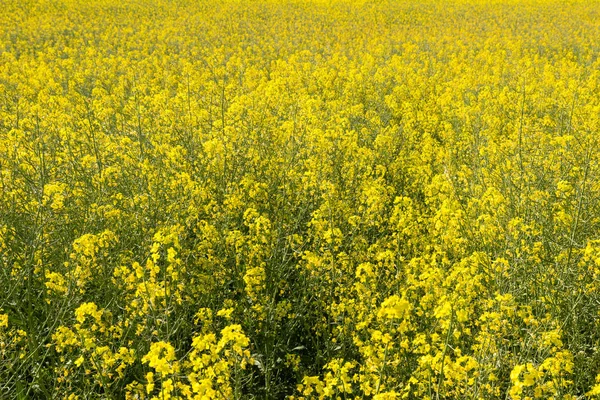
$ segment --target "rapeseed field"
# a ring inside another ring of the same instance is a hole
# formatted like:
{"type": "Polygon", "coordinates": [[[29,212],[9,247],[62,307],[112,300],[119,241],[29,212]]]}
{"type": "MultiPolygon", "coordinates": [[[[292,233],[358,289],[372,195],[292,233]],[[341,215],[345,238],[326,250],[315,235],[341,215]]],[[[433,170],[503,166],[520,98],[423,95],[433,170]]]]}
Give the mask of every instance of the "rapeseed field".
{"type": "Polygon", "coordinates": [[[431,399],[600,399],[600,2],[595,0],[255,0],[0,0],[0,399],[431,399]]]}

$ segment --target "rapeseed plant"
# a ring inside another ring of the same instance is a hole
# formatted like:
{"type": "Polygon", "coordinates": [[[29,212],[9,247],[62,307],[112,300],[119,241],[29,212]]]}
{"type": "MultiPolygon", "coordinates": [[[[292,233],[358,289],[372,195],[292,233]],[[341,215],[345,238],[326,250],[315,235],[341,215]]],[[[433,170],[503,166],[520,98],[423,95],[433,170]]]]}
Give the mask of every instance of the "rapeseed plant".
{"type": "Polygon", "coordinates": [[[198,2],[183,0],[3,0],[0,15],[0,283],[0,398],[31,399],[436,399],[579,399],[600,397],[600,78],[598,1],[516,0],[308,0],[281,0],[198,2]]]}

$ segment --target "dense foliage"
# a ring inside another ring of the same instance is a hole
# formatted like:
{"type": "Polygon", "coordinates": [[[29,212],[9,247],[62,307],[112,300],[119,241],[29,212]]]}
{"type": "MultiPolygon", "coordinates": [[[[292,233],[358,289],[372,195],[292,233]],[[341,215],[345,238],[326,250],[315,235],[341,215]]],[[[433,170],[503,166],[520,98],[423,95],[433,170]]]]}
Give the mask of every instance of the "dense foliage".
{"type": "Polygon", "coordinates": [[[600,395],[600,195],[600,2],[544,0],[431,0],[363,1],[3,0],[0,10],[0,398],[25,399],[363,399],[575,399],[600,395]]]}

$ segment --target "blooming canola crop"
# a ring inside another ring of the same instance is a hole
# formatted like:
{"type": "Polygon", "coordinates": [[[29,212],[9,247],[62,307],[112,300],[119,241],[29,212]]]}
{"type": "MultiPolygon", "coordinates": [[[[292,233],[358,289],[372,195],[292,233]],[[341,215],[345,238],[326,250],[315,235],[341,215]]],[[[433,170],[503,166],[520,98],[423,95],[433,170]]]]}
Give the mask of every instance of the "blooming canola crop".
{"type": "Polygon", "coordinates": [[[600,2],[576,0],[308,0],[211,1],[163,0],[3,0],[0,9],[0,296],[0,398],[33,399],[573,399],[600,398],[600,2]]]}

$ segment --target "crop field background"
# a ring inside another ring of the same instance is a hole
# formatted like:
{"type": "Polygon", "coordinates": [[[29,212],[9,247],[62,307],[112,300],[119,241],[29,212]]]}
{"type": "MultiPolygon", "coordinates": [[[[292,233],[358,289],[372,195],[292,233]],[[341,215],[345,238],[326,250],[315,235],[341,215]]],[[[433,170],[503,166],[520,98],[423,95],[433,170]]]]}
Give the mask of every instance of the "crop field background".
{"type": "Polygon", "coordinates": [[[600,394],[600,2],[544,0],[396,0],[366,1],[0,0],[0,399],[506,399],[585,399],[600,394]]]}

